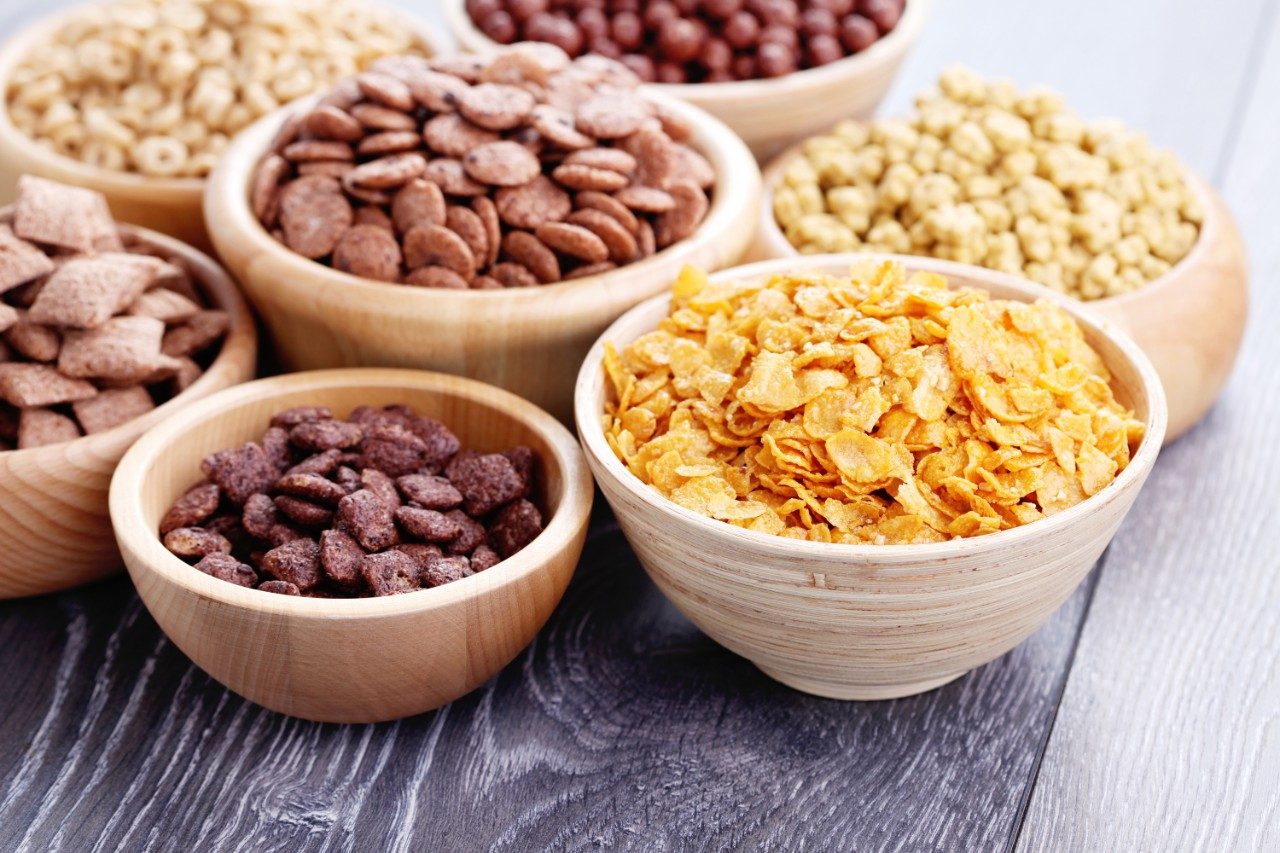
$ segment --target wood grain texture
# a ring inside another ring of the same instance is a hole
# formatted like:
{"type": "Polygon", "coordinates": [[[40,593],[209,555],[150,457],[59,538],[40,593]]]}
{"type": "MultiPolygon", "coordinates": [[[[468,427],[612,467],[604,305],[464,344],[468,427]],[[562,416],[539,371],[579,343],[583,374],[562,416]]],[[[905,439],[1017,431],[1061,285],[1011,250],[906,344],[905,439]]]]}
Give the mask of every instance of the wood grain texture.
{"type": "Polygon", "coordinates": [[[123,454],[144,432],[190,404],[217,391],[251,379],[256,372],[258,351],[256,327],[245,300],[225,270],[207,256],[165,235],[123,225],[122,231],[136,235],[171,257],[182,258],[210,306],[225,310],[230,316],[230,328],[213,362],[191,387],[155,409],[116,428],[59,444],[0,453],[0,598],[39,595],[88,583],[120,570],[121,563],[108,515],[107,498],[111,478],[123,454]]]}
{"type": "MultiPolygon", "coordinates": [[[[41,147],[14,126],[5,109],[0,109],[0,205],[10,204],[15,199],[17,178],[24,174],[35,174],[54,180],[96,190],[104,195],[117,219],[167,234],[204,251],[211,251],[202,208],[205,180],[193,178],[158,178],[107,170],[54,153],[41,147]]],[[[9,76],[32,49],[46,40],[75,11],[63,8],[83,3],[57,2],[52,10],[44,3],[27,13],[30,26],[15,35],[12,27],[4,27],[4,45],[0,50],[0,93],[8,91],[9,76]],[[49,17],[36,18],[47,12],[49,17]]],[[[439,53],[450,44],[435,27],[415,17],[407,17],[406,23],[416,34],[425,53],[439,53]]]]}
{"type": "Polygon", "coordinates": [[[1280,163],[1275,156],[1275,140],[1280,137],[1280,4],[1258,24],[1255,78],[1223,177],[1224,195],[1241,219],[1257,280],[1254,315],[1234,377],[1211,416],[1164,453],[1128,525],[1114,541],[1045,758],[1022,835],[1024,849],[1277,850],[1280,846],[1280,561],[1275,550],[1280,503],[1280,371],[1280,340],[1274,329],[1280,314],[1280,250],[1274,235],[1280,216],[1280,163]],[[1123,821],[1107,804],[1123,804],[1123,821]]]}
{"type": "MultiPolygon", "coordinates": [[[[670,296],[662,295],[633,308],[605,331],[582,364],[575,400],[576,423],[594,476],[643,566],[660,589],[702,630],[782,683],[819,696],[864,700],[894,698],[931,690],[1008,651],[1042,624],[1070,595],[1094,565],[1142,488],[1161,446],[1168,414],[1155,369],[1132,342],[1115,336],[1070,298],[1051,295],[1019,279],[977,267],[925,258],[882,255],[909,270],[941,274],[953,288],[980,287],[998,298],[1023,302],[1052,298],[1073,316],[1110,371],[1117,399],[1143,422],[1147,433],[1126,469],[1105,490],[1051,518],[988,536],[911,546],[841,545],[797,541],[741,529],[677,506],[633,475],[608,445],[600,422],[610,395],[603,365],[606,343],[621,349],[656,329],[670,312],[670,296]]],[[[747,284],[790,271],[844,275],[865,253],[778,259],[727,270],[712,276],[713,284],[747,284]]]]}
{"type": "Polygon", "coordinates": [[[552,416],[510,393],[460,377],[416,371],[367,368],[288,374],[237,386],[174,415],[142,437],[122,459],[110,489],[111,518],[125,563],[144,603],[172,641],[217,680],[239,694],[278,712],[325,722],[374,722],[395,719],[434,709],[473,690],[507,664],[532,640],[562,596],[582,551],[592,499],[592,484],[584,457],[574,437],[552,416]],[[404,405],[446,423],[466,449],[492,453],[521,445],[531,448],[538,465],[537,491],[531,497],[541,510],[546,527],[531,543],[493,568],[439,588],[386,598],[322,599],[278,595],[240,587],[194,570],[166,550],[156,533],[162,515],[200,478],[200,462],[210,454],[260,438],[275,414],[299,406],[325,406],[342,419],[358,406],[404,405]]]}
{"type": "MultiPolygon", "coordinates": [[[[747,80],[711,85],[653,85],[649,88],[691,103],[720,119],[747,143],[756,157],[764,161],[795,140],[824,129],[832,123],[834,116],[868,117],[883,100],[902,63],[917,42],[929,16],[931,0],[915,0],[908,5],[895,30],[863,52],[816,69],[773,79],[747,80]]],[[[465,0],[440,0],[449,28],[463,50],[481,53],[495,50],[499,46],[478,29],[465,10],[465,0]]]]}
{"type": "Polygon", "coordinates": [[[760,187],[759,171],[747,147],[720,122],[672,98],[652,95],[693,127],[689,143],[704,154],[718,173],[708,214],[692,235],[647,258],[595,276],[543,286],[494,290],[456,290],[404,286],[362,279],[302,257],[279,243],[260,224],[249,209],[247,189],[256,166],[286,115],[306,105],[289,106],[245,130],[231,145],[211,177],[204,205],[214,245],[263,318],[285,364],[296,370],[349,366],[417,367],[467,376],[515,392],[568,422],[571,417],[573,378],[586,350],[605,327],[628,308],[664,290],[685,263],[715,270],[735,263],[747,245],[758,210],[760,187]]]}

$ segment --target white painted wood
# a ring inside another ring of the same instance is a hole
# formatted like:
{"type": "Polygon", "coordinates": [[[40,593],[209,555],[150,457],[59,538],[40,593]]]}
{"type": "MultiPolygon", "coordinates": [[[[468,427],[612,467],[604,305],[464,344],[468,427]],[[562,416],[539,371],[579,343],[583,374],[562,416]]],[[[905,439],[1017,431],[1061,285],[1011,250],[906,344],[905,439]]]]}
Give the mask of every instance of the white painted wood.
{"type": "Polygon", "coordinates": [[[1113,543],[1080,643],[1022,832],[1024,850],[1158,849],[1165,850],[1280,850],[1280,558],[1277,554],[1280,502],[1280,335],[1280,247],[1275,239],[1280,216],[1280,16],[1274,10],[1259,33],[1261,52],[1239,134],[1230,140],[1223,192],[1242,224],[1254,274],[1252,319],[1238,366],[1221,401],[1205,422],[1164,452],[1127,525],[1113,543]]]}

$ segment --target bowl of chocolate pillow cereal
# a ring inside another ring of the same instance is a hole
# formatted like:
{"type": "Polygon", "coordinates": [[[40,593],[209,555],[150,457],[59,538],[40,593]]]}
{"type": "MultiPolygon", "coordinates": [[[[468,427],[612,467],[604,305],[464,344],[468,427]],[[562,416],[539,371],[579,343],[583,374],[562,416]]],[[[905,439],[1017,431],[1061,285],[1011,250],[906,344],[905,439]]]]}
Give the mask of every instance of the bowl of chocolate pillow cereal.
{"type": "Polygon", "coordinates": [[[107,489],[114,467],[128,446],[150,426],[190,402],[254,376],[257,336],[246,304],[226,272],[207,256],[168,237],[113,221],[101,194],[26,175],[17,184],[17,202],[0,211],[0,498],[0,599],[34,595],[85,584],[118,569],[120,562],[107,515],[107,489]]]}
{"type": "Polygon", "coordinates": [[[769,157],[790,142],[824,128],[837,116],[868,117],[885,95],[901,63],[918,38],[927,13],[927,0],[606,0],[585,3],[574,0],[445,0],[444,11],[454,34],[465,49],[483,54],[520,40],[549,43],[576,57],[591,54],[620,61],[650,86],[708,111],[734,129],[761,159],[769,157]]]}
{"type": "Polygon", "coordinates": [[[421,713],[459,697],[490,678],[522,650],[549,617],[568,583],[583,547],[592,498],[591,479],[574,437],[546,412],[502,390],[458,377],[411,370],[350,369],[285,375],[241,385],[170,418],[147,434],[123,460],[112,486],[111,513],[126,564],[145,604],[172,640],[211,676],[244,697],[279,712],[326,722],[373,722],[421,713]]]}

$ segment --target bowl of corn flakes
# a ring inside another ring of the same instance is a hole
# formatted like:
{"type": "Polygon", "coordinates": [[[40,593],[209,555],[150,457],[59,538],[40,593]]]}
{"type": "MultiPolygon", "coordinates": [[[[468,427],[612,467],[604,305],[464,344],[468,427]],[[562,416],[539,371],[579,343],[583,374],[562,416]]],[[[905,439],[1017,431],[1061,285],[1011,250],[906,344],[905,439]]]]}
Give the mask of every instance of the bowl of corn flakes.
{"type": "Polygon", "coordinates": [[[75,6],[42,18],[7,41],[0,53],[0,203],[12,202],[17,175],[32,174],[102,192],[119,218],[166,234],[208,250],[201,205],[205,179],[234,134],[268,112],[360,71],[382,56],[411,52],[439,54],[447,44],[432,27],[400,10],[357,0],[296,0],[290,3],[262,3],[251,0],[112,0],[75,6]]]}
{"type": "Polygon", "coordinates": [[[1069,109],[1059,94],[1044,88],[1016,89],[1010,81],[983,78],[963,67],[943,71],[936,91],[920,94],[913,111],[904,117],[842,122],[784,152],[765,169],[766,197],[758,228],[756,258],[850,251],[893,252],[976,264],[1030,280],[1081,301],[1128,332],[1153,361],[1165,385],[1171,412],[1167,441],[1177,438],[1202,418],[1225,386],[1239,349],[1247,313],[1247,266],[1239,229],[1218,194],[1171,153],[1154,146],[1143,135],[1114,120],[1086,121],[1069,109]]]}
{"type": "Polygon", "coordinates": [[[772,260],[707,275],[689,267],[668,294],[641,304],[611,325],[589,354],[579,374],[575,402],[579,435],[596,479],[646,572],[681,611],[713,639],[756,664],[766,675],[804,692],[841,699],[889,699],[934,689],[1012,649],[1046,620],[1083,580],[1118,528],[1151,470],[1168,425],[1165,396],[1152,363],[1129,337],[1072,300],[1006,274],[941,260],[907,256],[847,254],[772,260]]]}

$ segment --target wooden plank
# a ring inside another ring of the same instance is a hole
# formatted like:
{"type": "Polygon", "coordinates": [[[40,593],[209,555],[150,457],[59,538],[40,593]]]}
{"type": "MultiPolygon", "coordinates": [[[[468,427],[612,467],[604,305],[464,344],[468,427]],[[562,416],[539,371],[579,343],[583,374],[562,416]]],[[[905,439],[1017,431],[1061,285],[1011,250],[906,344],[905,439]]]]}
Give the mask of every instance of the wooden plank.
{"type": "Polygon", "coordinates": [[[0,694],[0,848],[91,849],[542,849],[599,843],[654,849],[937,847],[947,842],[983,849],[1006,844],[1060,693],[1068,656],[1087,600],[1088,584],[1037,634],[1007,657],[941,690],[914,699],[864,704],[814,699],[783,688],[711,642],[675,612],[645,577],[605,511],[565,602],[531,649],[480,691],[437,713],[377,727],[319,725],[281,717],[241,701],[212,683],[163,638],[123,580],[84,592],[0,605],[0,680],[17,688],[0,694]]]}
{"type": "Polygon", "coordinates": [[[1259,25],[1253,82],[1224,173],[1225,197],[1240,219],[1251,254],[1254,287],[1252,321],[1232,383],[1207,421],[1164,452],[1130,521],[1112,545],[1021,835],[1024,849],[1276,850],[1280,845],[1280,561],[1275,551],[1280,503],[1280,339],[1273,328],[1280,315],[1280,248],[1274,234],[1280,218],[1280,170],[1275,140],[1280,137],[1280,3],[1259,25]]]}

